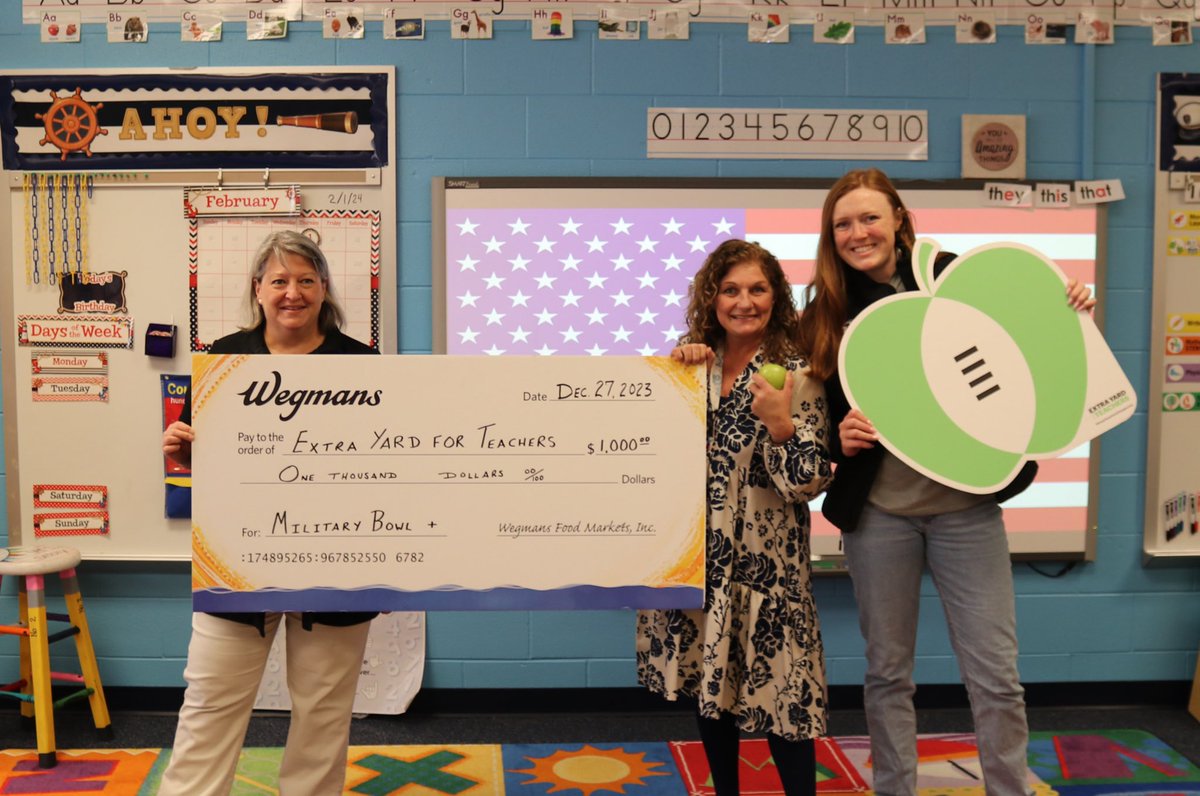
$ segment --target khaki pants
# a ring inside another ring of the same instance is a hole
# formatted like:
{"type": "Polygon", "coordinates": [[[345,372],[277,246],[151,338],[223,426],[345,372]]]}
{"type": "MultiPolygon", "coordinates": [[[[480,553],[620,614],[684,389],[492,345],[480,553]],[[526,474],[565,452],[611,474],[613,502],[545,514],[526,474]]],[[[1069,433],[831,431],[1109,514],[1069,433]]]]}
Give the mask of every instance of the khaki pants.
{"type": "Polygon", "coordinates": [[[291,721],[279,777],[280,796],[329,796],[343,793],[352,707],[370,622],[344,627],[314,625],[310,631],[302,630],[300,614],[267,613],[265,638],[254,627],[196,612],[184,677],[188,684],[179,718],[172,754],[158,796],[227,796],[231,790],[237,762],[274,635],[282,618],[287,622],[286,645],[287,680],[292,703],[291,721]]]}

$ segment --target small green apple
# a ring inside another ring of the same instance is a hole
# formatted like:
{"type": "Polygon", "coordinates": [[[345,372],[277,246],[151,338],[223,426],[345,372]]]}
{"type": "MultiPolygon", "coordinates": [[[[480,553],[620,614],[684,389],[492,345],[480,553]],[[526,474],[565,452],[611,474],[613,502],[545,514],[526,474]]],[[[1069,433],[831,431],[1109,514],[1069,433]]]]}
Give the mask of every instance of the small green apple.
{"type": "Polygon", "coordinates": [[[783,389],[786,380],[787,371],[783,366],[773,363],[765,363],[759,370],[760,375],[770,384],[776,389],[783,389]]]}

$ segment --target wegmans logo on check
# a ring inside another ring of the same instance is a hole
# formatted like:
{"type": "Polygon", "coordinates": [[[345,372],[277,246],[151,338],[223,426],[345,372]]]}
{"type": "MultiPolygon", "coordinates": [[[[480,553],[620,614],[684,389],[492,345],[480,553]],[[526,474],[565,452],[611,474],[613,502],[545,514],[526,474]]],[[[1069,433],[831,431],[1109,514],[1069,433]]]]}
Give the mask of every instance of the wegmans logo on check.
{"type": "Polygon", "coordinates": [[[302,406],[378,406],[382,399],[382,390],[322,389],[305,388],[301,389],[287,389],[282,386],[282,375],[277,371],[272,371],[270,379],[262,381],[254,380],[246,389],[239,393],[245,406],[268,406],[289,407],[278,415],[280,420],[288,421],[295,417],[302,406]]]}

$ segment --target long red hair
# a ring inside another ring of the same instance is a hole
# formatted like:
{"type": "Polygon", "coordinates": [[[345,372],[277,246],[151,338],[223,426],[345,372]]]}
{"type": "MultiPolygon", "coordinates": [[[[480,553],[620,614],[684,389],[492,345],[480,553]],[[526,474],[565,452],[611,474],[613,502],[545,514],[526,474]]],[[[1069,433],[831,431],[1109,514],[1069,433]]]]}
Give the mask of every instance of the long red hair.
{"type": "Polygon", "coordinates": [[[848,320],[847,266],[837,253],[833,229],[833,214],[836,204],[850,192],[863,188],[883,193],[901,222],[896,234],[897,243],[911,249],[916,237],[911,215],[905,208],[897,190],[885,173],[877,168],[849,171],[830,188],[823,204],[814,278],[806,290],[806,305],[800,316],[798,339],[800,349],[807,358],[813,377],[829,379],[837,370],[838,352],[844,328],[848,320]]]}

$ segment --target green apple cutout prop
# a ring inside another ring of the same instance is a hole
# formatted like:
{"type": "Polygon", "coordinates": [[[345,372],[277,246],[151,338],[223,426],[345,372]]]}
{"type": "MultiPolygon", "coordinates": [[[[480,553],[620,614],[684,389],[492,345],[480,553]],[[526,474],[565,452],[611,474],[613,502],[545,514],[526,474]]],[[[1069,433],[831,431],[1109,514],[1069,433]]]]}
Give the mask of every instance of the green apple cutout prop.
{"type": "Polygon", "coordinates": [[[783,366],[773,363],[765,363],[759,370],[760,375],[770,384],[776,389],[783,389],[786,380],[787,372],[783,366]]]}
{"type": "Polygon", "coordinates": [[[919,289],[888,297],[868,307],[848,326],[839,351],[840,378],[849,402],[871,420],[883,444],[909,466],[935,480],[964,491],[981,494],[994,493],[1010,481],[1028,459],[1054,458],[1126,420],[1137,408],[1134,391],[1090,316],[1068,306],[1063,272],[1040,252],[1014,242],[980,246],[958,257],[935,280],[933,267],[940,248],[934,240],[922,238],[913,247],[913,268],[919,289]]]}

